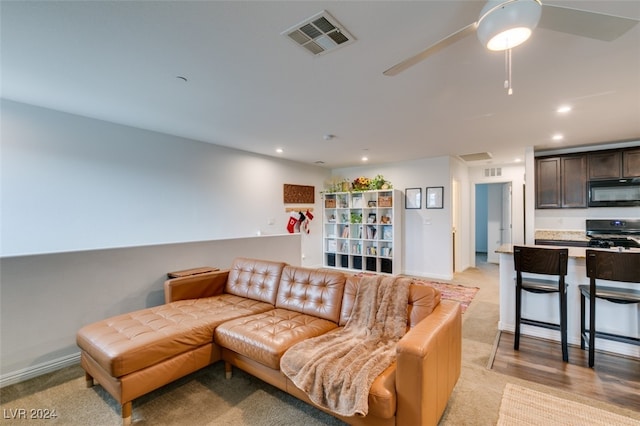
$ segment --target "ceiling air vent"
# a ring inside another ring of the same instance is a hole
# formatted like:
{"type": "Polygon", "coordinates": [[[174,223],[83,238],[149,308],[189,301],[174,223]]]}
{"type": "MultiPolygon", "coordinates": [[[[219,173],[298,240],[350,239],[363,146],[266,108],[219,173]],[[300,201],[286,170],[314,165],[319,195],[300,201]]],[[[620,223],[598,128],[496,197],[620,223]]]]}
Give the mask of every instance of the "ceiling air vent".
{"type": "Polygon", "coordinates": [[[484,169],[484,176],[487,177],[498,177],[502,176],[502,172],[501,167],[496,167],[498,168],[488,168],[484,169]]]}
{"type": "Polygon", "coordinates": [[[492,157],[491,153],[487,152],[481,152],[479,153],[467,154],[458,156],[462,159],[467,162],[473,161],[488,160],[492,158],[492,157]]]}
{"type": "Polygon", "coordinates": [[[324,54],[339,47],[347,45],[355,41],[355,38],[350,34],[326,11],[323,11],[288,29],[282,33],[300,46],[304,48],[314,56],[324,54]]]}

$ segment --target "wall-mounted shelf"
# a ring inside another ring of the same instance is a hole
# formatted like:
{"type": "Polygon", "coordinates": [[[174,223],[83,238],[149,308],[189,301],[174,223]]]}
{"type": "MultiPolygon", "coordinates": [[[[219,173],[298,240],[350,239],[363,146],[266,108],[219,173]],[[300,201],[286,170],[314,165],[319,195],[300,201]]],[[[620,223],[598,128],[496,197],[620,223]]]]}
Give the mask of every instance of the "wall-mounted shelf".
{"type": "Polygon", "coordinates": [[[314,210],[314,208],[312,207],[308,207],[301,206],[297,207],[289,207],[285,208],[285,213],[305,211],[313,212],[314,210]]]}

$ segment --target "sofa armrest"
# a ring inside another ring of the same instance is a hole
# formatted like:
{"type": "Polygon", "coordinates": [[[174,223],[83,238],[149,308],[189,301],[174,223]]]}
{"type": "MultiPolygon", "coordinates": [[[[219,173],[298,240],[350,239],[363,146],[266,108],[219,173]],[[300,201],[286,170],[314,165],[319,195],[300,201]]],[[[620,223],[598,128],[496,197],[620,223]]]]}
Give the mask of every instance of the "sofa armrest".
{"type": "Polygon", "coordinates": [[[450,396],[461,372],[462,331],[462,315],[459,303],[447,300],[442,300],[432,313],[417,324],[397,344],[397,355],[396,387],[398,400],[396,417],[398,425],[437,425],[445,409],[450,396]]]}
{"type": "Polygon", "coordinates": [[[178,300],[193,299],[209,297],[223,293],[227,280],[229,274],[229,270],[220,270],[212,272],[170,279],[165,281],[164,285],[165,299],[165,303],[170,303],[178,300]]]}

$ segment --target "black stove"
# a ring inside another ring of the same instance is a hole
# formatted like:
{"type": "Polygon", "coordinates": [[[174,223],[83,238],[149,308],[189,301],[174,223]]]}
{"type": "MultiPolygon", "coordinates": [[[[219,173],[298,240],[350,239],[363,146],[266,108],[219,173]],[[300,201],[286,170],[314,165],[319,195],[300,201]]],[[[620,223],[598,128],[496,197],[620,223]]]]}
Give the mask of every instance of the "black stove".
{"type": "Polygon", "coordinates": [[[613,247],[636,248],[640,248],[640,219],[624,219],[620,220],[604,219],[586,220],[586,234],[589,239],[588,247],[608,248],[613,247]]]}

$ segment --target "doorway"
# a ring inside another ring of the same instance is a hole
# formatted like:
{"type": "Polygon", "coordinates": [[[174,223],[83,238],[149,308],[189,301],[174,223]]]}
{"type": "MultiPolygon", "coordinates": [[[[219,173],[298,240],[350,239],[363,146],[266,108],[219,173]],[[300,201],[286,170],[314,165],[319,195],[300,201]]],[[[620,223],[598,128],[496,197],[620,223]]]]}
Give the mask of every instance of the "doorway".
{"type": "Polygon", "coordinates": [[[503,183],[480,184],[476,184],[475,234],[476,248],[475,246],[476,255],[486,255],[487,262],[492,263],[499,263],[499,257],[496,251],[502,244],[512,244],[512,182],[501,182],[503,183]]]}

